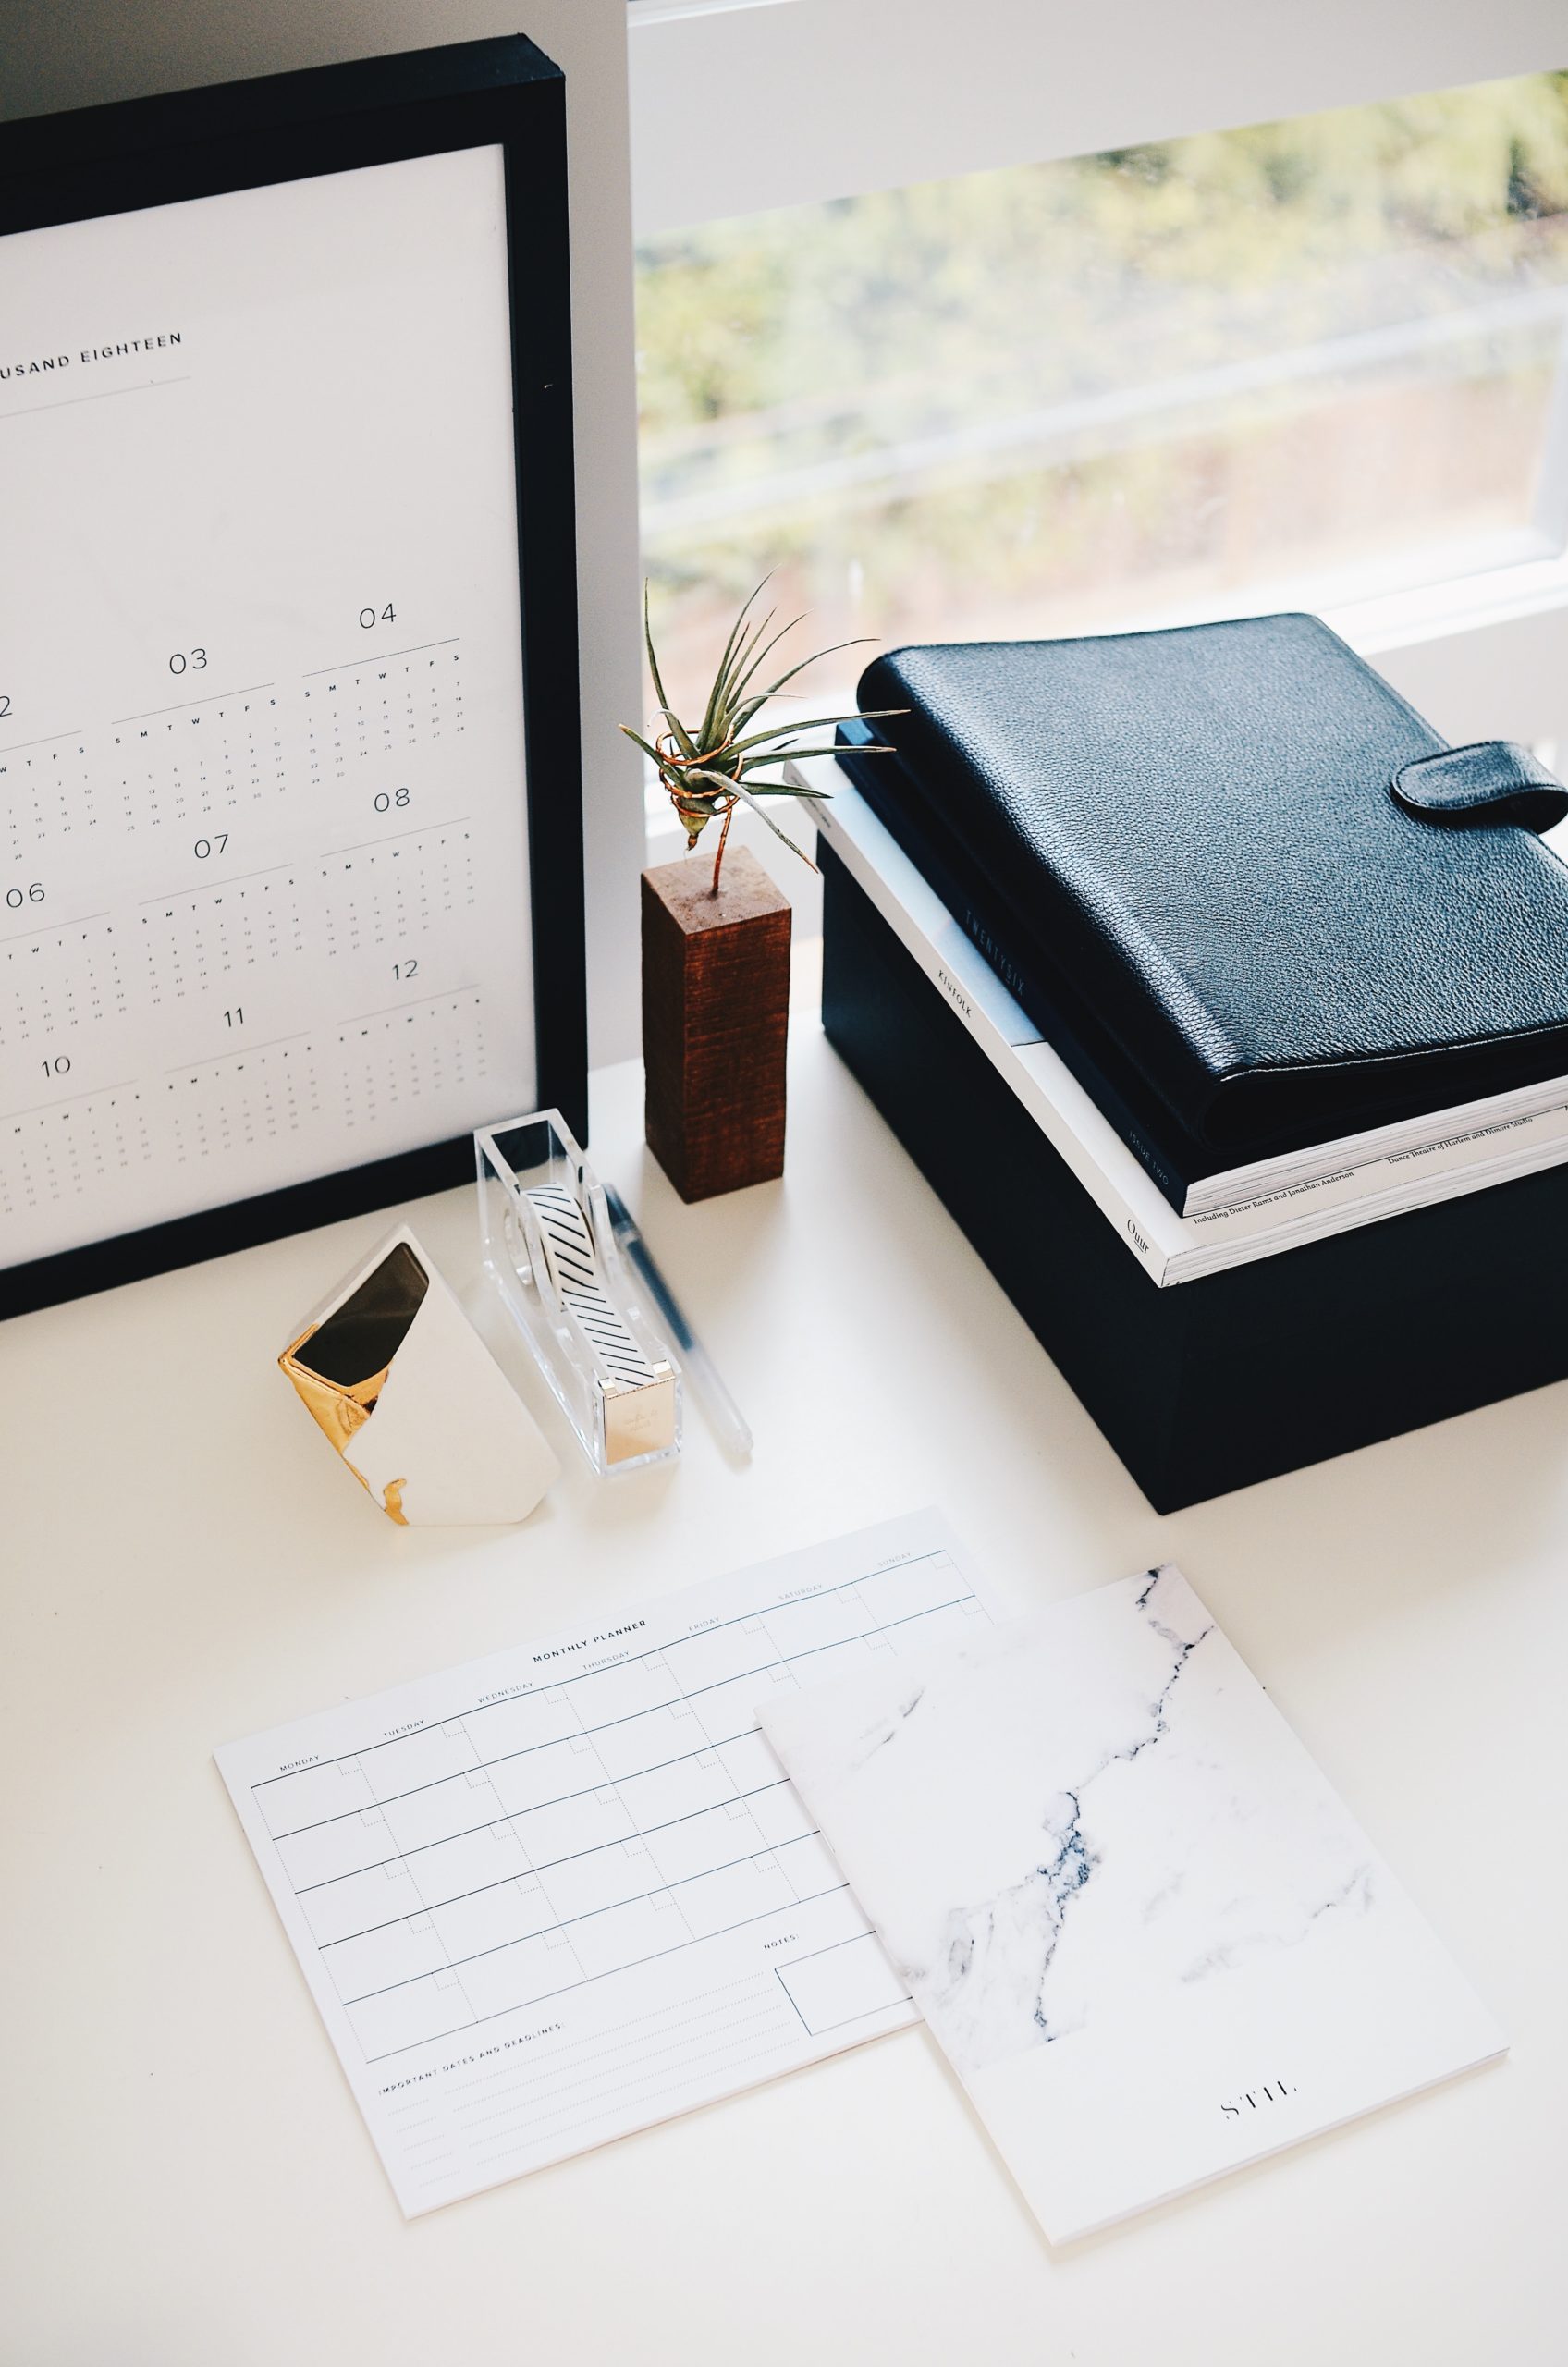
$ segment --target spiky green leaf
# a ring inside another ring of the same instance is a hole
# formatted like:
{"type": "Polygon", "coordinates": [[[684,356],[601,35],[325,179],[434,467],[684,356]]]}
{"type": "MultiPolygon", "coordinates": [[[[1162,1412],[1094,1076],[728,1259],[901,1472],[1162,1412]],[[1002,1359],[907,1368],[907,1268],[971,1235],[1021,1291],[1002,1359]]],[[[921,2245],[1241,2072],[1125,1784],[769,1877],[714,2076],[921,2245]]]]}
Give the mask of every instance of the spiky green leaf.
{"type": "Polygon", "coordinates": [[[837,644],[831,644],[802,660],[778,678],[770,687],[766,695],[771,697],[779,693],[785,684],[808,667],[820,659],[851,646],[862,645],[872,640],[874,636],[856,636],[837,644]]]}
{"type": "Polygon", "coordinates": [[[644,637],[651,676],[661,710],[668,711],[668,697],[663,684],[651,630],[650,588],[646,578],[644,583],[644,637]]]}
{"type": "MultiPolygon", "coordinates": [[[[740,755],[751,748],[800,732],[821,728],[832,728],[844,718],[838,716],[819,717],[810,718],[799,718],[772,726],[731,743],[724,752],[727,756],[740,755]]],[[[870,711],[853,719],[879,719],[900,710],[870,711]]]]}
{"type": "Polygon", "coordinates": [[[700,734],[701,744],[705,750],[715,744],[714,727],[736,646],[744,632],[748,615],[770,578],[766,575],[748,596],[731,628],[710,693],[700,734]]]}
{"type": "MultiPolygon", "coordinates": [[[[743,691],[770,651],[805,619],[803,612],[771,636],[765,645],[758,647],[735,683],[736,693],[743,691]]],[[[772,693],[765,692],[760,695],[765,698],[772,693]]]]}
{"type": "Polygon", "coordinates": [[[737,784],[738,794],[770,831],[815,872],[818,868],[811,857],[771,818],[756,797],[742,785],[737,784]]]}
{"type": "Polygon", "coordinates": [[[633,742],[654,763],[662,774],[665,768],[665,760],[643,735],[631,728],[623,724],[619,728],[625,736],[633,742]]]}
{"type": "Polygon", "coordinates": [[[696,757],[700,753],[697,744],[678,717],[668,707],[660,707],[657,711],[669,726],[682,755],[688,758],[696,757]]]}

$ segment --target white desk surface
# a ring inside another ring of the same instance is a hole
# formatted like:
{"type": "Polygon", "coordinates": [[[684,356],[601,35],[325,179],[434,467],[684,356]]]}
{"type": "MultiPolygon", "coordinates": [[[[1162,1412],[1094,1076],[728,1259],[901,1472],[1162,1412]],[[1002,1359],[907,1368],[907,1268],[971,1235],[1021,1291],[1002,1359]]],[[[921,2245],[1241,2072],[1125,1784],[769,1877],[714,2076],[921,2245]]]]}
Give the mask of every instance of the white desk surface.
{"type": "MultiPolygon", "coordinates": [[[[1555,1388],[1164,1520],[1155,1515],[815,1028],[797,1014],[787,1181],[686,1210],[643,1150],[636,1069],[597,1077],[593,1153],[627,1194],[756,1429],[755,1463],[733,1472],[693,1416],[683,1466],[601,1486],[574,1460],[541,1513],[519,1531],[398,1531],[342,1471],[273,1364],[292,1326],[386,1221],[374,1216],[16,1321],[0,1331],[5,1945],[0,1954],[0,2361],[19,2367],[407,2367],[545,2360],[568,2367],[829,2367],[984,2360],[1025,2367],[1319,2367],[1412,2360],[1426,2367],[1561,2367],[1568,2091],[1564,1819],[1568,1737],[1568,1387],[1555,1388]],[[925,2032],[915,2029],[410,2224],[402,2221],[209,1756],[217,1742],[933,1500],[944,1505],[1006,1606],[1025,1607],[1175,1556],[1390,1859],[1511,2033],[1513,2059],[1056,2255],[1028,2216],[925,2032]]],[[[411,1219],[459,1289],[478,1271],[471,1194],[415,1205],[411,1219]]]]}

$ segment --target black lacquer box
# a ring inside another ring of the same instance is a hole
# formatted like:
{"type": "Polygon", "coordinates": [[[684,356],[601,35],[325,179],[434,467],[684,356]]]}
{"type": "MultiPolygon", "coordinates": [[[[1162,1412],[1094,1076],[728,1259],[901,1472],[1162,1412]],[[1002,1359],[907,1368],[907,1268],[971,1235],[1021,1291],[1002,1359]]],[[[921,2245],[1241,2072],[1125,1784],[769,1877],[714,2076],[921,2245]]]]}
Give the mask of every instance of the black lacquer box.
{"type": "Polygon", "coordinates": [[[1152,1282],[958,1017],[823,838],[818,846],[825,884],[824,1021],[827,1036],[1158,1511],[1169,1512],[1568,1376],[1568,1261],[1551,1253],[1568,1230],[1568,1165],[1558,1166],[1165,1289],[1152,1282]]]}

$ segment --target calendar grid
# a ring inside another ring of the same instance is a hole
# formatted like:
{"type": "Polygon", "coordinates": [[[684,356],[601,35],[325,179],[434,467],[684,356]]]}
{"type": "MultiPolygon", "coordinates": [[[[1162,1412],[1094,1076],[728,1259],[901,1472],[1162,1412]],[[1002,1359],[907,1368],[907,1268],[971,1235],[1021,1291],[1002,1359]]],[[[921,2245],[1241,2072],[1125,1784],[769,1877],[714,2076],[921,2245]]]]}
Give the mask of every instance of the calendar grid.
{"type": "Polygon", "coordinates": [[[23,1110],[6,1113],[6,1121],[18,1120],[37,1114],[43,1110],[66,1109],[83,1100],[96,1098],[104,1095],[131,1090],[136,1080],[123,1080],[117,1085],[87,1088],[83,1092],[44,1104],[35,1105],[30,1110],[23,1110]]]}
{"type": "Polygon", "coordinates": [[[225,1749],[218,1762],[304,1973],[406,2210],[423,2211],[905,2026],[917,2017],[908,1992],[762,1731],[770,1703],[804,1686],[886,1668],[990,1618],[939,1518],[924,1513],[792,1556],[486,1659],[225,1749]]]}
{"type": "Polygon", "coordinates": [[[85,926],[108,916],[108,907],[98,911],[77,916],[66,921],[54,923],[50,927],[43,930],[35,928],[18,931],[0,938],[0,945],[26,942],[42,942],[50,936],[56,936],[70,929],[85,926]]]}
{"type": "Polygon", "coordinates": [[[375,654],[368,657],[356,658],[339,665],[308,669],[301,679],[310,680],[327,675],[351,674],[363,670],[369,670],[399,657],[422,653],[430,648],[454,645],[460,636],[453,635],[438,641],[411,645],[408,648],[375,654]]]}
{"type": "Polygon", "coordinates": [[[76,740],[83,736],[80,729],[70,729],[46,734],[35,739],[0,748],[0,761],[13,754],[23,753],[36,747],[56,744],[67,740],[76,740]]]}
{"type": "MultiPolygon", "coordinates": [[[[213,1177],[204,1196],[218,1200],[361,1158],[464,1131],[496,1058],[472,964],[490,941],[477,917],[494,890],[494,844],[472,767],[455,766],[465,726],[459,667],[463,635],[453,632],[352,661],[197,695],[0,750],[11,862],[6,901],[22,923],[0,936],[0,1212],[31,1228],[43,1249],[99,1222],[117,1233],[162,1214],[171,1178],[213,1177]],[[150,1100],[134,1131],[83,1132],[84,1110],[108,1111],[126,1051],[156,1043],[157,1052],[137,1079],[150,1100]],[[96,904],[67,921],[53,915],[65,895],[96,904]],[[104,901],[104,862],[118,843],[113,901],[104,901]],[[362,824],[384,816],[399,826],[364,837],[362,824]],[[105,1021],[123,1048],[111,1067],[105,1021]]],[[[518,1066],[519,1024],[502,1023],[503,1101],[528,1098],[518,1066]]],[[[526,959],[526,940],[511,930],[508,963],[526,959]]]]}
{"type": "MultiPolygon", "coordinates": [[[[315,1763],[323,1765],[341,1765],[351,1760],[361,1760],[380,1751],[395,1748],[403,1738],[396,1735],[377,1743],[362,1746],[353,1751],[325,1756],[315,1763]]],[[[714,1635],[726,1628],[754,1625],[759,1614],[751,1613],[714,1621],[702,1628],[704,1635],[714,1635]]],[[[802,1600],[820,1600],[829,1596],[852,1592],[866,1581],[859,1576],[838,1586],[817,1588],[802,1600]]],[[[948,1561],[946,1551],[938,1551],[906,1557],[898,1564],[899,1570],[908,1570],[925,1562],[948,1561]]],[[[286,1772],[254,1781],[250,1787],[253,1795],[291,1780],[290,1772],[286,1772]]],[[[477,1714],[479,1711],[496,1706],[495,1699],[488,1699],[453,1715],[463,1718],[477,1714]]],[[[622,1718],[605,1721],[596,1731],[625,1723],[641,1712],[629,1712],[622,1718]]],[[[966,1587],[962,1600],[972,1600],[972,1591],[966,1587]]],[[[594,1676],[604,1672],[596,1670],[583,1673],[594,1676]]],[[[525,1688],[518,1687],[519,1697],[525,1697],[525,1688]]],[[[636,1656],[643,1658],[653,1657],[653,1653],[636,1656]]]]}
{"type": "Polygon", "coordinates": [[[130,716],[110,718],[110,728],[118,728],[134,723],[155,719],[165,715],[185,712],[197,706],[218,704],[226,700],[249,696],[276,686],[272,681],[239,687],[221,693],[204,693],[198,697],[130,716]]]}
{"type": "MultiPolygon", "coordinates": [[[[756,1727],[756,1695],[827,1664],[901,1649],[906,1629],[923,1636],[979,1608],[943,1550],[723,1619],[606,1663],[472,1701],[436,1721],[254,1781],[250,1788],[285,1883],[368,2068],[678,1954],[717,1944],[753,1926],[847,1895],[841,1877],[756,1727]]],[[[812,1958],[866,1933],[855,1916],[848,1933],[827,1931],[812,1958]]],[[[792,2017],[805,2021],[799,2000],[786,1989],[792,2017]]]]}

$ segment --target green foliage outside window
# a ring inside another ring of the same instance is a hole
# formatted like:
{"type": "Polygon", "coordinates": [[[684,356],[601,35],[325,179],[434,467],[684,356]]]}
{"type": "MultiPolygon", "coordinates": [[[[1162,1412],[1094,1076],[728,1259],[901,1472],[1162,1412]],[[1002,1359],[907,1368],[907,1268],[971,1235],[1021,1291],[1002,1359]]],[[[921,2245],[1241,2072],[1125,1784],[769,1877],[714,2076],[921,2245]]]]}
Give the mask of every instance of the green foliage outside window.
{"type": "Polygon", "coordinates": [[[1192,602],[1241,583],[1428,542],[1494,534],[1527,520],[1568,286],[1568,75],[1557,73],[722,222],[663,239],[640,257],[639,340],[645,565],[666,603],[670,674],[766,569],[778,570],[783,596],[815,612],[833,634],[1098,629],[1135,608],[1192,602]]]}

